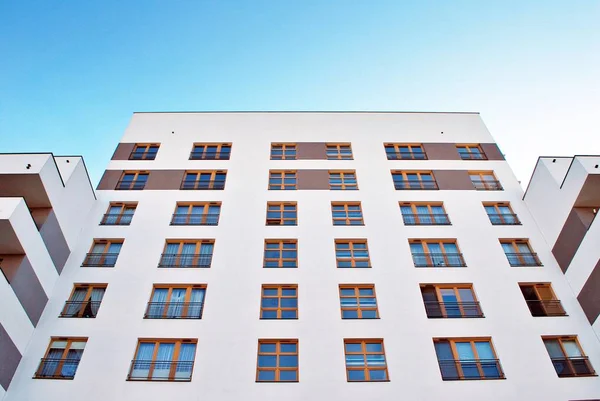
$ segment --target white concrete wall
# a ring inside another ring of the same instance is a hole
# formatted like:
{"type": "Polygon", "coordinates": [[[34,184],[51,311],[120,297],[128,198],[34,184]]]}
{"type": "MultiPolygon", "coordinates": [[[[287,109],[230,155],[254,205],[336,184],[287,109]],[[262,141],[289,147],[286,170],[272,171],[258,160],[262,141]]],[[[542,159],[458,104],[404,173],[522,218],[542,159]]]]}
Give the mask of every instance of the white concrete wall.
{"type": "Polygon", "coordinates": [[[588,230],[575,255],[566,273],[567,278],[571,284],[575,293],[579,294],[600,258],[600,219],[595,218],[588,230]]]}
{"type": "Polygon", "coordinates": [[[62,401],[78,399],[85,393],[87,400],[163,400],[167,399],[293,401],[312,399],[355,401],[362,400],[531,400],[559,401],[599,397],[600,378],[558,379],[540,336],[576,334],[594,366],[600,370],[600,345],[524,202],[521,189],[509,166],[502,161],[387,161],[383,142],[447,142],[472,143],[493,141],[477,114],[255,114],[135,114],[122,142],[162,142],[156,161],[111,161],[108,169],[228,169],[225,191],[101,191],[75,251],[71,255],[10,388],[6,401],[62,401]],[[192,383],[143,383],[125,381],[139,337],[199,338],[192,383]],[[439,373],[432,337],[491,336],[507,380],[462,382],[443,382],[439,373]],[[390,173],[391,168],[494,170],[505,189],[501,192],[465,191],[395,191],[390,173]],[[203,319],[184,321],[142,320],[153,283],[204,283],[208,285],[203,319]],[[482,319],[435,320],[426,318],[419,283],[473,283],[486,318],[482,319]],[[254,383],[258,338],[298,338],[300,343],[300,383],[291,384],[254,383]],[[360,191],[267,191],[269,169],[356,169],[360,191]],[[343,338],[384,338],[390,383],[346,383],[343,338]],[[90,337],[74,381],[31,380],[51,336],[85,336],[90,337]],[[166,238],[216,238],[214,257],[211,269],[156,269],[166,238]],[[415,269],[410,254],[407,238],[456,238],[469,267],[452,269],[415,269]],[[355,161],[269,161],[269,142],[301,142],[352,142],[355,161]],[[295,321],[259,321],[260,288],[266,283],[299,284],[299,319],[295,321]],[[341,320],[338,285],[346,283],[375,283],[381,320],[341,320]],[[57,319],[74,283],[109,283],[97,319],[57,319]],[[532,318],[517,283],[550,281],[569,317],[532,318]],[[222,201],[222,217],[217,227],[170,227],[169,222],[177,201],[222,201]],[[443,201],[453,225],[441,227],[404,227],[398,201],[443,201]],[[373,269],[335,269],[334,245],[335,238],[368,238],[373,269]],[[263,242],[265,238],[298,238],[299,269],[262,269],[263,242]],[[93,238],[126,238],[115,268],[81,268],[81,263],[93,238]],[[510,268],[499,244],[498,238],[529,238],[545,267],[510,268]],[[330,201],[362,201],[365,227],[332,227],[330,201]],[[299,225],[295,227],[265,227],[266,202],[298,201],[299,225]],[[97,225],[110,201],[139,201],[131,226],[119,227],[97,225]],[[231,161],[187,161],[193,142],[233,142],[231,161]],[[523,226],[492,226],[480,202],[485,201],[510,201],[523,226]]]}

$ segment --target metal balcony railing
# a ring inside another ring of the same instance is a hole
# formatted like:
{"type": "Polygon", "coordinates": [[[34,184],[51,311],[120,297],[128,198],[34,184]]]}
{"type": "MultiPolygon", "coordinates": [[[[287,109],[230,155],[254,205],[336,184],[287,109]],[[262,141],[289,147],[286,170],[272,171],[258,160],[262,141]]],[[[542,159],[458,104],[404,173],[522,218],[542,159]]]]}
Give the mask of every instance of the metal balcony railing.
{"type": "Polygon", "coordinates": [[[157,154],[158,148],[156,151],[152,152],[137,153],[133,153],[129,156],[129,160],[155,160],[157,154]]]}
{"type": "Polygon", "coordinates": [[[396,190],[439,190],[437,183],[434,181],[394,181],[394,185],[396,190]]]}
{"type": "Polygon", "coordinates": [[[562,306],[560,300],[526,300],[528,306],[531,312],[532,316],[536,317],[545,316],[566,316],[566,313],[562,306]]]}
{"type": "Polygon", "coordinates": [[[216,152],[196,151],[192,151],[190,155],[189,160],[230,160],[230,152],[216,152]]]}
{"type": "Polygon", "coordinates": [[[449,218],[447,214],[430,214],[426,213],[410,214],[406,214],[402,213],[403,220],[405,225],[451,225],[449,218]]]}
{"type": "Polygon", "coordinates": [[[187,181],[183,180],[179,189],[184,190],[223,190],[225,185],[225,181],[223,180],[194,181],[187,181]]]}
{"type": "Polygon", "coordinates": [[[501,379],[505,377],[498,359],[479,359],[477,360],[439,360],[439,365],[443,380],[478,380],[501,379]]]}
{"type": "Polygon", "coordinates": [[[101,304],[101,301],[91,301],[66,301],[64,307],[59,316],[61,317],[84,318],[95,318],[97,314],[99,308],[101,304]]]}
{"type": "Polygon", "coordinates": [[[520,225],[521,223],[516,214],[512,213],[504,213],[500,214],[496,213],[487,213],[492,225],[520,225]]]}
{"type": "Polygon", "coordinates": [[[459,152],[459,154],[462,160],[487,160],[487,157],[482,153],[465,153],[459,152]]]}
{"type": "Polygon", "coordinates": [[[472,183],[476,190],[503,190],[503,188],[499,181],[495,180],[483,180],[471,179],[472,183]]]}
{"type": "Polygon", "coordinates": [[[538,257],[536,253],[505,253],[509,262],[510,266],[516,267],[521,266],[542,266],[542,264],[538,257]]]}
{"type": "Polygon", "coordinates": [[[463,258],[462,253],[412,253],[413,260],[416,267],[465,267],[466,264],[463,258]]]}
{"type": "Polygon", "coordinates": [[[580,357],[574,357],[552,358],[551,359],[555,369],[559,377],[593,376],[595,372],[587,356],[582,356],[580,357]]]}
{"type": "Polygon", "coordinates": [[[140,181],[126,181],[120,180],[122,181],[118,181],[117,186],[116,184],[115,190],[143,190],[146,184],[146,180],[140,181]]]}
{"type": "Polygon", "coordinates": [[[39,367],[35,374],[35,378],[62,379],[73,379],[80,361],[79,358],[62,359],[48,358],[42,358],[39,367]]]}
{"type": "Polygon", "coordinates": [[[162,253],[160,261],[158,267],[165,268],[175,267],[198,268],[210,268],[212,259],[212,254],[182,254],[162,253]]]}
{"type": "Polygon", "coordinates": [[[200,214],[173,214],[172,216],[171,225],[218,225],[220,213],[204,213],[200,214]]]}
{"type": "Polygon", "coordinates": [[[149,302],[145,313],[144,318],[149,319],[201,319],[203,307],[203,302],[149,302]]]}
{"type": "Polygon", "coordinates": [[[116,263],[119,253],[88,253],[81,266],[92,267],[114,267],[116,263]]]}
{"type": "Polygon", "coordinates": [[[450,302],[428,301],[424,301],[426,312],[428,318],[482,318],[484,316],[481,310],[479,302],[450,302]]]}
{"type": "Polygon", "coordinates": [[[122,213],[118,214],[114,214],[108,213],[110,214],[104,214],[100,224],[103,225],[130,225],[133,215],[134,214],[126,214],[122,213]]]}
{"type": "Polygon", "coordinates": [[[131,367],[128,376],[128,380],[161,381],[190,381],[192,373],[194,361],[162,361],[140,360],[132,360],[131,367]]]}
{"type": "Polygon", "coordinates": [[[387,155],[387,159],[390,160],[426,160],[427,158],[425,153],[413,152],[393,152],[395,153],[388,152],[387,155]]]}

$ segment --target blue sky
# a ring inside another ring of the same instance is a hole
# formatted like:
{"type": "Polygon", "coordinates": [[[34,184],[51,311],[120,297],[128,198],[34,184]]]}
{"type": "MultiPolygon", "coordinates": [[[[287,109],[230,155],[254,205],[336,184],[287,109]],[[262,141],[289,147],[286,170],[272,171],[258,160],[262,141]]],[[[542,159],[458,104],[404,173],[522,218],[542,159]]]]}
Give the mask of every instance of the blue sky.
{"type": "Polygon", "coordinates": [[[541,1],[261,0],[168,1],[76,0],[49,1],[1,0],[0,5],[0,152],[52,151],[56,154],[82,154],[95,185],[134,111],[227,110],[334,110],[479,111],[521,181],[527,182],[538,155],[600,154],[600,1],[541,1]]]}

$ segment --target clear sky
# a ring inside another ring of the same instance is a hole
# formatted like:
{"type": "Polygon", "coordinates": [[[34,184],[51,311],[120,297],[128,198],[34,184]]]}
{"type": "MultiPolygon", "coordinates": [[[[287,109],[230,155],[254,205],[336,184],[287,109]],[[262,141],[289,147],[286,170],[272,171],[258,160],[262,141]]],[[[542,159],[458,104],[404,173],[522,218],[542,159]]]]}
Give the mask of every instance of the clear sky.
{"type": "Polygon", "coordinates": [[[83,154],[95,185],[134,111],[289,110],[479,111],[522,183],[527,183],[538,155],[600,154],[600,1],[556,0],[517,1],[399,0],[67,0],[0,0],[0,152],[52,151],[56,154],[83,154]]]}

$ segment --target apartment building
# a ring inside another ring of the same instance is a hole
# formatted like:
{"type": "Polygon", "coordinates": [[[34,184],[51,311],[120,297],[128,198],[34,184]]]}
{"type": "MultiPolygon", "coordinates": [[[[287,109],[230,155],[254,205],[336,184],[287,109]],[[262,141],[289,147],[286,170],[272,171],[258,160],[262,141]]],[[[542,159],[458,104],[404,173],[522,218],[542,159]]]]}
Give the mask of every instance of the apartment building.
{"type": "Polygon", "coordinates": [[[600,337],[600,275],[600,224],[594,221],[600,205],[600,156],[576,156],[574,157],[540,157],[537,163],[524,199],[537,224],[550,245],[554,256],[576,295],[590,323],[600,337]]]}
{"type": "Polygon", "coordinates": [[[154,400],[173,399],[290,401],[312,399],[345,400],[520,400],[575,401],[599,399],[600,343],[543,234],[523,200],[523,191],[478,113],[418,113],[232,112],[228,113],[135,113],[96,190],[97,200],[91,210],[5,396],[4,401],[64,400],[154,400]]]}

